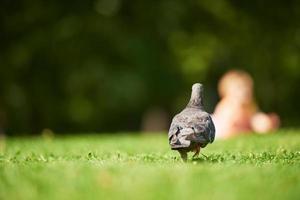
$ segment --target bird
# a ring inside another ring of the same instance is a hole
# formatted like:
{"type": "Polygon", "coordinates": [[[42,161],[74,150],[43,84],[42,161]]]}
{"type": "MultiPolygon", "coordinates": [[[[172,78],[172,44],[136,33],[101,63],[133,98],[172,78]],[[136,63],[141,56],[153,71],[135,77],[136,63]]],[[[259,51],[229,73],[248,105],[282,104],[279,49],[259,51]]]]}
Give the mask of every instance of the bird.
{"type": "Polygon", "coordinates": [[[203,85],[199,83],[195,83],[192,87],[191,97],[188,103],[184,109],[179,113],[174,116],[171,123],[168,134],[169,143],[172,150],[177,150],[180,154],[183,161],[187,161],[188,152],[193,151],[195,152],[192,158],[199,157],[200,149],[206,147],[208,143],[213,143],[215,136],[215,127],[210,114],[204,111],[203,98],[203,85]]]}

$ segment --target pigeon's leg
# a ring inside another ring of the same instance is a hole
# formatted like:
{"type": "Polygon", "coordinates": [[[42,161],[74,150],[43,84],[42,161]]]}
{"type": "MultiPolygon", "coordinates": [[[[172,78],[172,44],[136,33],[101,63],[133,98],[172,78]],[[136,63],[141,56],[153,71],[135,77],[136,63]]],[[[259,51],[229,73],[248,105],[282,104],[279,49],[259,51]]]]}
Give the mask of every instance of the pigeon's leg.
{"type": "Polygon", "coordinates": [[[183,161],[186,162],[187,160],[187,152],[184,150],[178,150],[183,161]]]}
{"type": "Polygon", "coordinates": [[[193,158],[198,157],[198,156],[200,152],[200,145],[197,145],[195,149],[195,155],[194,153],[193,158]]]}

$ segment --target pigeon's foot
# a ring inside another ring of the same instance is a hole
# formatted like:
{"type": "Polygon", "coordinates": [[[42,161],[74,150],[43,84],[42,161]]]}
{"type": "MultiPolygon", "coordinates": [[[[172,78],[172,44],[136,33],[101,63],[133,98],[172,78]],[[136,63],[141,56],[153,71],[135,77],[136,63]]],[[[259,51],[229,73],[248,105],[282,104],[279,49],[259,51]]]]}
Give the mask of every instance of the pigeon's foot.
{"type": "Polygon", "coordinates": [[[200,152],[200,145],[197,145],[194,151],[195,151],[195,155],[194,153],[193,158],[198,157],[200,152]]]}
{"type": "Polygon", "coordinates": [[[187,160],[187,152],[183,150],[178,150],[183,161],[186,162],[187,160]]]}

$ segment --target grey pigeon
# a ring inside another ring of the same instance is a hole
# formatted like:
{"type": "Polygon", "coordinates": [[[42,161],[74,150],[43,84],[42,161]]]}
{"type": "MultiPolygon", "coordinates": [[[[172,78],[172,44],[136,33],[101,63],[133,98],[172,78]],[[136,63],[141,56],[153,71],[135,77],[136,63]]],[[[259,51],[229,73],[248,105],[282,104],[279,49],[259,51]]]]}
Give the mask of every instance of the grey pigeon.
{"type": "Polygon", "coordinates": [[[203,110],[203,86],[199,83],[195,83],[192,87],[192,92],[190,100],[185,109],[178,114],[174,116],[169,131],[168,136],[170,145],[172,150],[178,150],[182,158],[185,162],[187,159],[187,154],[189,151],[193,151],[196,153],[192,157],[198,156],[200,152],[200,148],[204,148],[208,143],[213,143],[215,136],[215,127],[211,118],[210,114],[209,114],[203,110]]]}

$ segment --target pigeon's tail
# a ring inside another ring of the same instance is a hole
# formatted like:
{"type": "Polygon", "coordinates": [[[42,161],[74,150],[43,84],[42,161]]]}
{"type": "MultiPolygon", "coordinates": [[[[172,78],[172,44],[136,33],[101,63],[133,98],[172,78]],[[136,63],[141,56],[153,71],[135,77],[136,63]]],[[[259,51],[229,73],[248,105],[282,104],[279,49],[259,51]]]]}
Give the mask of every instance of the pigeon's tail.
{"type": "Polygon", "coordinates": [[[173,135],[170,139],[170,141],[169,142],[172,150],[176,150],[185,148],[189,147],[191,142],[185,139],[185,137],[178,137],[175,135],[173,135]]]}

